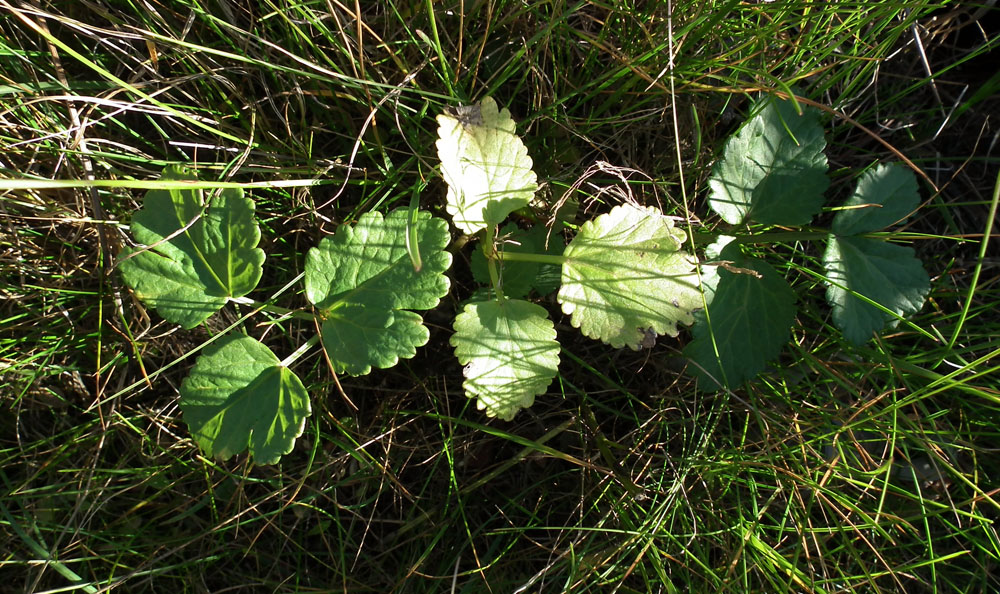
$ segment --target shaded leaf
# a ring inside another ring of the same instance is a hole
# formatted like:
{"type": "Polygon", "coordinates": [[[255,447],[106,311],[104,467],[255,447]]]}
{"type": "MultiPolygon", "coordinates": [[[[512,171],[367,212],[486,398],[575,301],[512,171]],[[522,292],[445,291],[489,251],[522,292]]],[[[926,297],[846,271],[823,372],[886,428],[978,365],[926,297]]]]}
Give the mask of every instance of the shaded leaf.
{"type": "Polygon", "coordinates": [[[192,435],[206,455],[226,459],[249,448],[257,463],[272,464],[292,450],[295,441],[302,433],[305,421],[311,412],[308,394],[298,377],[284,366],[267,347],[250,337],[243,335],[231,335],[208,347],[180,388],[180,405],[192,435]]]}
{"type": "Polygon", "coordinates": [[[496,102],[487,96],[476,106],[465,106],[451,112],[437,116],[439,138],[436,143],[438,155],[442,163],[442,174],[448,185],[447,209],[457,227],[467,234],[473,234],[489,225],[498,225],[512,212],[529,204],[537,188],[536,176],[532,169],[532,162],[522,141],[515,133],[515,125],[507,109],[498,110],[496,102]]]}
{"type": "Polygon", "coordinates": [[[564,313],[571,316],[571,323],[589,337],[601,340],[617,348],[625,346],[638,350],[650,333],[677,336],[677,323],[692,324],[694,310],[702,307],[702,298],[695,269],[696,260],[681,248],[685,237],[684,232],[675,228],[672,220],[653,209],[624,204],[584,224],[564,252],[566,260],[562,269],[562,285],[557,296],[564,313]]]}
{"type": "Polygon", "coordinates": [[[895,323],[898,317],[919,311],[930,289],[929,277],[911,248],[864,237],[831,235],[823,259],[828,280],[827,299],[833,307],[833,320],[849,340],[859,345],[868,340],[888,322],[895,323]],[[856,293],[883,306],[893,314],[888,313],[851,293],[856,293]]]}
{"type": "MultiPolygon", "coordinates": [[[[560,280],[560,267],[556,265],[517,261],[502,261],[499,265],[503,292],[506,298],[520,298],[534,290],[540,295],[545,295],[558,289],[560,280]]],[[[561,236],[552,237],[547,250],[545,246],[547,230],[544,226],[537,226],[524,231],[511,223],[502,227],[497,236],[502,243],[497,247],[506,252],[557,255],[562,251],[561,236]]],[[[486,258],[481,249],[476,249],[471,256],[470,265],[474,279],[481,284],[491,284],[486,258]]]]}
{"type": "Polygon", "coordinates": [[[496,301],[469,303],[455,319],[455,333],[450,340],[460,364],[465,365],[463,386],[467,396],[477,398],[477,408],[486,410],[487,415],[510,421],[518,410],[531,406],[536,395],[544,393],[557,372],[560,350],[553,324],[542,307],[525,301],[505,299],[501,304],[496,301]]]}
{"type": "MultiPolygon", "coordinates": [[[[120,268],[127,284],[132,287],[137,297],[154,308],[164,319],[187,328],[196,326],[217,311],[231,298],[242,297],[255,288],[261,277],[264,252],[256,246],[260,238],[259,228],[254,218],[254,202],[243,196],[242,190],[228,188],[215,195],[210,205],[205,205],[206,195],[202,190],[150,190],[144,197],[142,209],[132,218],[131,231],[136,241],[148,247],[123,249],[120,268]]],[[[196,180],[194,173],[184,167],[165,168],[160,180],[196,180]]]]}
{"type": "Polygon", "coordinates": [[[449,279],[444,274],[451,262],[451,254],[445,250],[450,238],[447,223],[424,212],[418,213],[414,230],[422,261],[421,269],[416,271],[406,248],[407,223],[410,213],[405,209],[397,209],[385,217],[377,212],[364,213],[355,226],[342,225],[334,236],[323,239],[318,247],[311,249],[306,256],[305,281],[307,298],[320,310],[324,346],[335,370],[357,375],[368,373],[372,367],[386,368],[396,364],[400,358],[413,357],[416,348],[427,342],[428,334],[418,316],[404,310],[432,309],[449,289],[449,279]]]}
{"type": "Polygon", "coordinates": [[[369,373],[372,367],[385,369],[395,366],[400,359],[412,358],[416,353],[416,348],[425,345],[429,339],[429,330],[424,326],[421,316],[411,311],[366,308],[351,304],[333,311],[333,316],[322,322],[322,343],[336,372],[358,376],[369,373]]]}
{"type": "Polygon", "coordinates": [[[728,223],[739,224],[748,219],[766,224],[799,225],[808,223],[822,208],[823,195],[829,184],[823,130],[815,110],[804,109],[802,115],[797,114],[792,102],[770,98],[764,107],[727,141],[722,157],[714,166],[709,182],[711,190],[708,200],[710,207],[728,223]]]}
{"type": "Polygon", "coordinates": [[[702,266],[707,311],[696,312],[692,333],[694,337],[683,352],[696,363],[688,368],[700,381],[699,386],[705,388],[734,387],[762,372],[768,361],[776,357],[788,340],[795,313],[795,293],[782,276],[764,261],[745,255],[731,237],[722,237],[710,246],[707,253],[715,252],[715,263],[726,262],[729,269],[714,265],[702,266]]]}
{"type": "Polygon", "coordinates": [[[898,164],[888,164],[867,170],[859,179],[855,192],[843,205],[849,209],[839,211],[833,220],[832,231],[838,235],[848,235],[868,233],[879,230],[901,221],[917,208],[919,201],[918,189],[916,179],[912,171],[898,164]]]}

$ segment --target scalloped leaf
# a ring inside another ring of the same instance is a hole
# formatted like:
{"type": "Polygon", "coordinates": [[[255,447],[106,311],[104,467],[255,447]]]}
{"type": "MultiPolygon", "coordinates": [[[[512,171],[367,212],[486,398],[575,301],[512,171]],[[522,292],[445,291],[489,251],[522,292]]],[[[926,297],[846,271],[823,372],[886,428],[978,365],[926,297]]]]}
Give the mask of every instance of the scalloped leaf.
{"type": "Polygon", "coordinates": [[[766,224],[795,225],[807,224],[820,210],[824,201],[823,194],[829,185],[823,130],[816,112],[805,107],[799,116],[792,102],[770,98],[764,107],[727,141],[722,157],[714,166],[709,182],[711,190],[708,200],[709,206],[730,224],[739,224],[749,219],[766,224]]]}
{"type": "MultiPolygon", "coordinates": [[[[150,190],[145,195],[142,209],[132,218],[131,231],[136,241],[146,247],[122,249],[120,265],[123,277],[138,298],[152,307],[165,319],[188,329],[198,325],[220,309],[229,299],[244,296],[255,288],[261,277],[265,253],[257,247],[260,237],[260,230],[254,218],[254,202],[244,197],[241,189],[226,188],[213,197],[206,210],[206,193],[199,189],[150,190]]],[[[160,179],[164,181],[197,181],[196,175],[185,167],[171,166],[165,169],[160,179]]]]}
{"type": "Polygon", "coordinates": [[[506,299],[502,302],[491,301],[467,304],[454,321],[455,333],[450,340],[460,364],[465,365],[463,386],[468,397],[478,399],[477,408],[486,410],[488,416],[495,416],[507,421],[512,420],[517,411],[532,405],[536,396],[544,393],[557,373],[560,349],[553,324],[542,307],[525,301],[506,299]]]}
{"type": "Polygon", "coordinates": [[[467,234],[473,234],[489,225],[498,225],[512,212],[528,205],[537,189],[537,178],[532,169],[533,164],[522,141],[515,133],[515,124],[506,108],[500,110],[492,98],[486,97],[477,105],[459,107],[436,117],[439,126],[436,144],[438,155],[442,163],[442,174],[448,185],[447,209],[457,227],[467,234]]]}
{"type": "Polygon", "coordinates": [[[425,345],[429,340],[430,335],[419,314],[407,310],[367,309],[353,304],[349,304],[332,312],[331,317],[323,321],[321,334],[324,348],[328,354],[335,371],[356,376],[368,374],[373,367],[385,369],[395,366],[400,359],[407,359],[415,356],[417,348],[425,345]]]}
{"type": "Polygon", "coordinates": [[[311,411],[308,394],[298,377],[281,363],[269,348],[252,338],[244,335],[230,335],[208,347],[180,388],[180,405],[192,436],[206,454],[223,460],[248,449],[258,464],[276,464],[281,456],[291,451],[297,438],[302,434],[305,422],[311,411]]]}
{"type": "Polygon", "coordinates": [[[405,209],[397,209],[385,217],[376,211],[363,214],[355,226],[342,225],[334,236],[323,239],[318,247],[311,249],[306,256],[305,281],[307,298],[320,310],[323,343],[335,371],[358,375],[367,374],[372,367],[389,368],[401,359],[415,356],[415,349],[427,342],[429,335],[419,316],[404,310],[421,310],[434,308],[449,289],[450,281],[444,274],[453,259],[445,249],[450,240],[447,223],[424,212],[418,213],[414,231],[422,262],[421,270],[416,270],[406,248],[407,225],[411,214],[405,209]]]}
{"type": "Polygon", "coordinates": [[[847,209],[839,211],[833,222],[833,229],[823,259],[828,281],[827,299],[833,307],[833,321],[851,342],[862,344],[887,325],[894,326],[901,316],[920,311],[930,289],[929,276],[911,248],[855,235],[875,231],[904,219],[918,207],[919,197],[916,180],[912,172],[897,164],[888,164],[866,171],[859,180],[855,192],[845,203],[847,209]]]}
{"type": "Polygon", "coordinates": [[[728,269],[718,265],[703,266],[702,278],[708,309],[695,314],[696,323],[692,329],[693,339],[684,349],[684,353],[696,363],[688,368],[700,380],[699,386],[703,388],[734,387],[762,372],[768,361],[776,357],[789,339],[791,326],[794,320],[796,295],[782,276],[764,261],[745,255],[739,245],[732,242],[734,238],[723,236],[709,247],[705,252],[718,254],[712,259],[718,264],[725,262],[728,269]]]}
{"type": "Polygon", "coordinates": [[[677,323],[689,325],[694,321],[693,312],[703,305],[694,258],[681,248],[686,234],[674,226],[673,220],[654,209],[625,204],[584,224],[564,252],[565,261],[562,270],[562,285],[557,296],[564,313],[571,316],[571,323],[589,337],[598,339],[616,348],[627,346],[637,351],[652,334],[677,336],[677,323]]]}
{"type": "Polygon", "coordinates": [[[849,341],[861,345],[887,324],[894,325],[900,317],[920,310],[930,289],[929,277],[911,248],[864,237],[831,235],[823,259],[828,280],[827,299],[833,307],[833,320],[849,341]],[[861,295],[887,309],[889,313],[857,296],[861,295]]]}
{"type": "Polygon", "coordinates": [[[857,184],[855,192],[844,204],[845,209],[838,212],[833,221],[832,230],[836,235],[850,235],[867,233],[879,230],[902,221],[917,208],[920,200],[916,178],[910,170],[899,164],[884,164],[864,172],[857,184]]]}

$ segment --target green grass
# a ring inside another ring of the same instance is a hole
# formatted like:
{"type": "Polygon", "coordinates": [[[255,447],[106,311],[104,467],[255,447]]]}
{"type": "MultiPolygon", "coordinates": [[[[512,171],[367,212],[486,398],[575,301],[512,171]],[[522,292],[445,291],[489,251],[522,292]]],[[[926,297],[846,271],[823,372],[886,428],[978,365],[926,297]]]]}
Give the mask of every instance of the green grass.
{"type": "Polygon", "coordinates": [[[987,592],[999,589],[997,418],[1000,413],[1000,303],[995,246],[985,242],[998,199],[996,140],[996,16],[950,3],[676,2],[671,15],[666,2],[405,2],[354,3],[97,0],[85,3],[0,4],[0,480],[0,590],[170,592],[987,592]],[[279,466],[254,466],[245,455],[222,462],[201,458],[177,407],[177,386],[209,339],[234,324],[285,357],[316,333],[313,324],[231,306],[194,331],[177,330],[133,299],[114,266],[142,188],[169,163],[196,163],[203,178],[245,184],[257,204],[269,265],[253,298],[292,308],[307,307],[298,279],[306,251],[343,222],[418,200],[423,208],[442,214],[445,187],[435,169],[436,113],[490,93],[517,118],[548,200],[574,194],[592,216],[618,199],[609,187],[715,230],[704,201],[710,165],[758,92],[791,90],[829,108],[830,205],[839,204],[858,168],[902,154],[928,175],[921,188],[925,203],[898,238],[912,244],[932,276],[932,294],[921,313],[859,349],[838,338],[816,273],[822,246],[796,242],[768,247],[801,298],[792,344],[759,380],[727,395],[695,392],[679,354],[688,334],[641,353],[615,351],[582,337],[556,316],[564,364],[549,393],[509,423],[489,421],[461,394],[461,371],[447,342],[458,303],[473,291],[467,249],[456,248],[452,295],[426,317],[432,340],[414,359],[362,378],[332,378],[317,348],[295,363],[314,400],[305,434],[279,466]],[[54,188],[11,183],[15,180],[61,180],[54,188]],[[82,188],[89,177],[119,182],[82,188]]]}

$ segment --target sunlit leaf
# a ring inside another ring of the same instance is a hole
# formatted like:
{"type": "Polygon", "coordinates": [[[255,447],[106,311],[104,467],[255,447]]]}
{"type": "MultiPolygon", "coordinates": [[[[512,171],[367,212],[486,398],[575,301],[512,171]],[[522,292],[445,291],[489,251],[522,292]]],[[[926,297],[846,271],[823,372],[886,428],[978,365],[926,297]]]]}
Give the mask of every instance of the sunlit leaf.
{"type": "Polygon", "coordinates": [[[696,260],[681,247],[686,235],[674,226],[673,220],[654,209],[625,204],[584,224],[564,252],[562,284],[557,297],[565,314],[571,315],[571,323],[589,337],[601,340],[617,348],[625,346],[638,350],[649,334],[677,336],[677,323],[688,325],[694,322],[693,311],[703,306],[695,268],[696,260]]]}
{"type": "Polygon", "coordinates": [[[510,421],[518,410],[531,406],[536,396],[544,393],[557,372],[560,350],[553,324],[542,307],[525,301],[508,299],[499,303],[495,301],[471,303],[455,318],[455,333],[450,340],[459,362],[465,366],[463,386],[467,396],[478,399],[478,408],[486,410],[487,415],[510,421]]]}
{"type": "Polygon", "coordinates": [[[457,227],[467,234],[473,234],[489,225],[498,225],[512,212],[527,205],[537,189],[536,176],[532,169],[532,162],[522,141],[515,133],[515,124],[506,108],[499,111],[496,102],[487,96],[477,105],[465,106],[437,116],[438,128],[437,152],[442,164],[442,174],[448,185],[447,209],[457,227]]]}

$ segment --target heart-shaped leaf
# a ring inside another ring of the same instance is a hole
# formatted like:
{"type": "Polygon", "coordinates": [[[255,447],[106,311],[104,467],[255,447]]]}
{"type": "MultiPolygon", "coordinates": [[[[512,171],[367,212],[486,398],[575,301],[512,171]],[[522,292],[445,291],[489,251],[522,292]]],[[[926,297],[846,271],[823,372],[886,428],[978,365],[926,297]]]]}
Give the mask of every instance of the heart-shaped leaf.
{"type": "MultiPolygon", "coordinates": [[[[254,202],[243,196],[242,189],[223,189],[208,202],[208,195],[201,189],[150,190],[144,197],[142,209],[132,218],[131,231],[136,241],[146,247],[123,249],[120,267],[125,280],[139,299],[156,309],[163,318],[186,328],[194,327],[215,313],[231,298],[242,297],[255,288],[261,277],[264,251],[256,247],[261,235],[254,217],[254,202]]],[[[167,167],[160,179],[166,182],[197,181],[195,174],[184,167],[167,167]]]]}
{"type": "Polygon", "coordinates": [[[308,394],[297,376],[281,364],[277,357],[264,345],[249,336],[231,335],[208,347],[180,388],[180,405],[192,436],[207,455],[226,459],[249,448],[256,461],[263,464],[273,464],[292,449],[295,441],[302,433],[306,419],[311,412],[308,394]]]}

